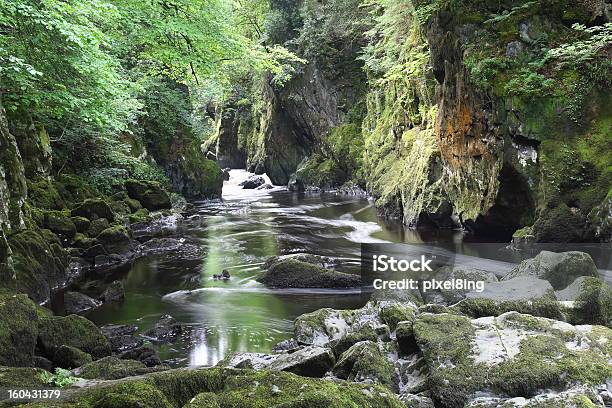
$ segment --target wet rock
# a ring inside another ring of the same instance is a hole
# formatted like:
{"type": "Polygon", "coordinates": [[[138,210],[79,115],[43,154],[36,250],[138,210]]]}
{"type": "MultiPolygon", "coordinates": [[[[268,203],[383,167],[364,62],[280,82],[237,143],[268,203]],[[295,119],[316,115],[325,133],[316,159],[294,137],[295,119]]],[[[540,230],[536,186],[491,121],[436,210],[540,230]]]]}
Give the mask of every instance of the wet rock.
{"type": "Polygon", "coordinates": [[[397,392],[398,384],[393,365],[379,349],[376,343],[369,341],[362,341],[354,345],[341,355],[333,370],[333,374],[339,378],[357,382],[368,382],[386,385],[397,392]]]}
{"type": "Polygon", "coordinates": [[[122,302],[125,297],[125,293],[123,283],[120,281],[113,281],[107,288],[103,293],[100,298],[104,303],[113,302],[122,302]]]}
{"type": "Polygon", "coordinates": [[[311,346],[299,350],[290,354],[280,354],[268,367],[269,369],[290,372],[307,377],[323,377],[327,371],[331,369],[335,361],[335,357],[330,349],[315,346],[311,346]]]}
{"type": "MultiPolygon", "coordinates": [[[[76,248],[77,248],[85,250],[88,249],[97,244],[97,240],[94,238],[90,238],[85,235],[81,233],[77,233],[75,237],[74,238],[73,243],[72,245],[76,248]]],[[[85,253],[84,251],[82,252],[85,253]]]]}
{"type": "Polygon", "coordinates": [[[131,267],[133,259],[133,254],[129,253],[121,255],[117,254],[103,255],[98,255],[94,258],[93,267],[96,273],[101,276],[106,275],[127,271],[131,267]]]}
{"type": "Polygon", "coordinates": [[[32,364],[38,331],[37,324],[38,318],[36,310],[37,306],[24,294],[18,295],[0,295],[0,365],[9,366],[30,366],[32,364]]]}
{"type": "Polygon", "coordinates": [[[113,380],[140,375],[156,371],[167,369],[162,366],[155,368],[148,367],[139,361],[120,359],[116,357],[110,356],[84,365],[73,370],[73,375],[87,379],[92,379],[113,380]]]}
{"type": "Polygon", "coordinates": [[[526,249],[530,248],[530,246],[536,242],[536,238],[533,234],[533,227],[525,227],[518,230],[512,235],[512,239],[511,248],[518,249],[526,249]]]}
{"type": "Polygon", "coordinates": [[[66,313],[71,314],[83,314],[97,308],[103,303],[84,294],[77,292],[64,292],[64,306],[66,313]]]}
{"type": "Polygon", "coordinates": [[[103,357],[111,354],[110,343],[100,330],[89,320],[81,316],[74,315],[70,315],[65,317],[57,316],[44,317],[39,319],[39,326],[38,343],[47,356],[53,356],[56,350],[63,345],[74,347],[84,352],[88,353],[95,359],[103,357]]]}
{"type": "Polygon", "coordinates": [[[57,366],[66,369],[72,369],[83,365],[91,362],[92,358],[90,354],[84,352],[74,347],[63,345],[58,347],[53,356],[53,363],[57,366]]]}
{"type": "Polygon", "coordinates": [[[146,346],[142,346],[134,349],[128,350],[123,352],[118,355],[120,358],[125,359],[137,360],[143,363],[148,367],[153,367],[161,364],[161,361],[155,350],[146,346]]]}
{"type": "Polygon", "coordinates": [[[577,383],[587,383],[600,384],[610,377],[611,371],[609,364],[610,350],[606,345],[612,340],[612,330],[602,326],[574,326],[559,321],[510,312],[497,317],[485,317],[472,320],[466,317],[447,314],[436,315],[424,314],[417,316],[414,326],[415,337],[425,359],[430,374],[429,383],[431,394],[436,406],[446,408],[464,406],[478,390],[488,389],[492,395],[503,395],[508,398],[534,396],[544,389],[566,390],[577,383]]]}
{"type": "Polygon", "coordinates": [[[466,405],[466,408],[493,408],[508,407],[543,408],[552,407],[575,408],[582,408],[586,406],[594,408],[607,407],[605,400],[600,396],[595,388],[582,385],[578,385],[560,393],[553,392],[541,394],[530,398],[517,397],[512,399],[499,397],[480,397],[476,398],[466,405]]]}
{"type": "Polygon", "coordinates": [[[92,221],[97,219],[104,218],[110,221],[114,221],[114,215],[110,207],[104,200],[98,199],[87,199],[70,212],[73,217],[78,216],[86,218],[92,221]]]}
{"type": "Polygon", "coordinates": [[[335,356],[339,357],[341,355],[355,344],[360,342],[367,341],[376,342],[378,339],[378,335],[373,325],[364,325],[360,328],[352,331],[343,336],[338,339],[332,340],[329,344],[333,351],[335,356]]]}
{"type": "Polygon", "coordinates": [[[34,356],[33,361],[33,366],[50,372],[53,371],[53,362],[45,357],[41,356],[34,356]]]}
{"type": "Polygon", "coordinates": [[[588,276],[599,277],[598,272],[595,264],[589,254],[577,251],[573,251],[557,253],[548,251],[542,251],[534,258],[528,259],[523,261],[500,280],[508,280],[520,276],[533,276],[549,281],[555,290],[563,289],[573,282],[580,276],[588,276]]]}
{"type": "Polygon", "coordinates": [[[142,336],[158,343],[167,343],[175,341],[179,335],[183,334],[184,327],[180,324],[170,315],[164,315],[157,321],[153,327],[143,332],[142,336]]]}
{"type": "Polygon", "coordinates": [[[248,352],[239,352],[237,353],[233,353],[228,356],[217,364],[218,367],[227,367],[249,369],[261,370],[268,367],[278,358],[278,354],[271,354],[248,352]]]}
{"type": "Polygon", "coordinates": [[[273,188],[272,184],[266,183],[255,188],[255,190],[268,190],[273,188]]]}
{"type": "Polygon", "coordinates": [[[247,178],[249,179],[242,181],[244,182],[239,183],[239,186],[242,186],[244,190],[245,189],[254,189],[264,184],[265,184],[265,180],[262,176],[254,175],[247,178]]]}
{"type": "Polygon", "coordinates": [[[322,268],[316,265],[303,262],[292,259],[287,259],[273,265],[265,272],[258,277],[257,281],[271,287],[292,288],[340,288],[359,287],[361,284],[361,276],[344,273],[322,268]]]}
{"type": "Polygon", "coordinates": [[[125,182],[125,186],[130,198],[138,200],[146,210],[153,211],[163,209],[170,209],[171,205],[170,198],[166,191],[163,189],[159,183],[146,181],[129,180],[125,182]]]}
{"type": "Polygon", "coordinates": [[[398,359],[396,362],[396,369],[399,374],[400,388],[403,394],[407,393],[412,394],[428,393],[428,381],[429,375],[426,362],[421,353],[420,352],[409,355],[405,358],[398,359]]]}
{"type": "MultiPolygon", "coordinates": [[[[136,349],[143,346],[143,340],[132,335],[137,331],[137,327],[133,325],[115,325],[109,324],[100,328],[109,341],[113,352],[118,353],[124,352],[128,350],[136,349]]],[[[131,359],[138,359],[136,358],[128,357],[131,359]]]]}

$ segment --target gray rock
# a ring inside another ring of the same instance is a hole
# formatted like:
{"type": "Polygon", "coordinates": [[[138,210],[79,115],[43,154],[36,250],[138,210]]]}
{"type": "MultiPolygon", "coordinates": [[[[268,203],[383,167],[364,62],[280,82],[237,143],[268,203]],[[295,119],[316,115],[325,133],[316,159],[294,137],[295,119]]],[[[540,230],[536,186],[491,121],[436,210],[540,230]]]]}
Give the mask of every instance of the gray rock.
{"type": "Polygon", "coordinates": [[[519,56],[523,51],[525,47],[523,43],[519,41],[512,41],[506,45],[506,56],[508,57],[515,58],[519,56]]]}
{"type": "Polygon", "coordinates": [[[119,302],[123,301],[125,297],[125,293],[123,283],[120,281],[114,281],[109,285],[103,293],[100,298],[104,303],[111,302],[119,302]]]}
{"type": "Polygon", "coordinates": [[[281,354],[270,364],[268,368],[274,370],[291,372],[302,376],[311,377],[323,377],[333,366],[335,362],[335,358],[332,352],[329,348],[324,348],[315,346],[311,346],[302,349],[290,354],[281,354]]]}
{"type": "Polygon", "coordinates": [[[333,374],[339,378],[357,382],[364,382],[384,384],[397,392],[398,379],[395,374],[394,366],[379,349],[376,343],[369,341],[362,341],[354,345],[341,355],[333,370],[333,374]]]}
{"type": "Polygon", "coordinates": [[[156,322],[154,326],[142,333],[142,336],[158,343],[167,343],[175,341],[179,335],[183,333],[184,329],[171,315],[164,315],[156,322]]]}
{"type": "Polygon", "coordinates": [[[101,306],[102,302],[94,299],[84,294],[77,292],[66,292],[64,295],[64,306],[66,313],[71,314],[83,314],[101,306]]]}
{"type": "Polygon", "coordinates": [[[262,176],[254,175],[253,175],[239,184],[239,186],[242,186],[244,190],[245,189],[254,189],[264,184],[265,184],[265,180],[262,176]]]}
{"type": "Polygon", "coordinates": [[[547,251],[542,251],[534,258],[525,260],[503,277],[502,280],[508,280],[520,276],[532,276],[549,281],[555,290],[563,289],[573,282],[577,278],[581,276],[589,276],[598,277],[598,270],[590,255],[586,253],[577,251],[573,251],[558,253],[547,251]]]}
{"type": "Polygon", "coordinates": [[[510,280],[499,282],[494,282],[487,284],[482,292],[477,292],[473,291],[466,294],[466,298],[471,299],[488,299],[499,302],[531,301],[543,298],[547,298],[556,299],[553,288],[548,281],[529,276],[519,276],[510,280]]]}
{"type": "Polygon", "coordinates": [[[257,281],[271,287],[290,288],[352,288],[361,286],[361,277],[357,275],[344,273],[333,270],[322,268],[316,265],[291,259],[287,259],[275,264],[274,264],[265,272],[258,276],[257,281]]]}

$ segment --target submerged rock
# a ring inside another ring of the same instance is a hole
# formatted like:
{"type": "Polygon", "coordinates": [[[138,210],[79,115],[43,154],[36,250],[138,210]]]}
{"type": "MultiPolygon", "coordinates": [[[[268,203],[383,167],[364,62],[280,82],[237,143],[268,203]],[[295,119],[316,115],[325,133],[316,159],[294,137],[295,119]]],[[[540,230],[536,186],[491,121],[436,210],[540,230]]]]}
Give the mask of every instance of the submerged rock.
{"type": "Polygon", "coordinates": [[[501,280],[508,280],[520,276],[533,276],[549,281],[555,290],[563,289],[573,282],[577,278],[581,276],[599,276],[597,268],[593,260],[589,254],[577,251],[573,251],[558,253],[547,251],[542,251],[534,258],[528,259],[523,261],[506,275],[501,280]]]}
{"type": "Polygon", "coordinates": [[[245,189],[254,189],[260,186],[265,184],[265,180],[262,176],[254,175],[247,178],[249,179],[242,181],[244,182],[239,183],[239,186],[242,186],[244,190],[245,189]]]}
{"type": "Polygon", "coordinates": [[[290,288],[342,288],[359,287],[361,284],[361,276],[344,273],[322,268],[316,265],[311,264],[292,259],[286,259],[273,265],[265,272],[258,277],[257,281],[271,287],[290,288]]]}
{"type": "Polygon", "coordinates": [[[266,270],[271,268],[274,265],[286,260],[290,259],[316,265],[322,268],[329,268],[338,266],[342,264],[340,260],[334,258],[312,254],[306,253],[297,253],[295,254],[279,255],[268,258],[262,266],[262,268],[266,270]]]}

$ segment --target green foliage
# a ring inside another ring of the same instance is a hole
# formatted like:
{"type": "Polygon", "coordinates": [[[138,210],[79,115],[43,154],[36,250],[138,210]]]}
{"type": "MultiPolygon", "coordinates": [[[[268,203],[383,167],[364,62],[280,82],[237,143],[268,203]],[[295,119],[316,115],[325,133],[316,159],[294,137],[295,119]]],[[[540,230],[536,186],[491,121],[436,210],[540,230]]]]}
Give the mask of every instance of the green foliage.
{"type": "Polygon", "coordinates": [[[60,368],[55,368],[55,375],[48,372],[43,372],[39,375],[42,382],[55,387],[62,388],[69,386],[75,383],[80,380],[80,378],[72,376],[71,372],[72,371],[60,368]]]}

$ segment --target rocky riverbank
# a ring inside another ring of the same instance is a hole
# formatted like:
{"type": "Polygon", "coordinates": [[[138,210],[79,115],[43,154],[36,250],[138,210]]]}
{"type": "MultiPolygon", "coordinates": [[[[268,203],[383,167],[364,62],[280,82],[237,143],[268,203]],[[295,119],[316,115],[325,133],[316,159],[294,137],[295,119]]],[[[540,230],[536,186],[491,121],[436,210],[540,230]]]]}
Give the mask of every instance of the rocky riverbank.
{"type": "MultiPolygon", "coordinates": [[[[0,387],[54,387],[53,376],[45,371],[58,367],[70,369],[68,378],[78,377],[75,384],[63,389],[63,398],[53,406],[119,407],[134,404],[141,407],[280,406],[458,407],[547,406],[604,407],[612,402],[612,396],[607,385],[612,374],[609,362],[612,357],[612,289],[599,278],[590,256],[578,252],[560,253],[543,252],[536,257],[525,261],[499,281],[485,271],[442,268],[437,274],[476,280],[490,277],[485,292],[447,291],[431,294],[378,291],[363,308],[355,310],[321,309],[296,318],[293,337],[278,344],[272,353],[235,353],[227,356],[216,368],[170,369],[142,341],[170,342],[189,331],[168,315],[142,335],[135,336],[136,327],[111,325],[98,328],[82,316],[54,316],[22,295],[3,295],[0,301],[0,365],[0,387]]],[[[336,260],[308,255],[270,258],[265,268],[291,261],[319,268],[333,267],[336,260]]]]}

